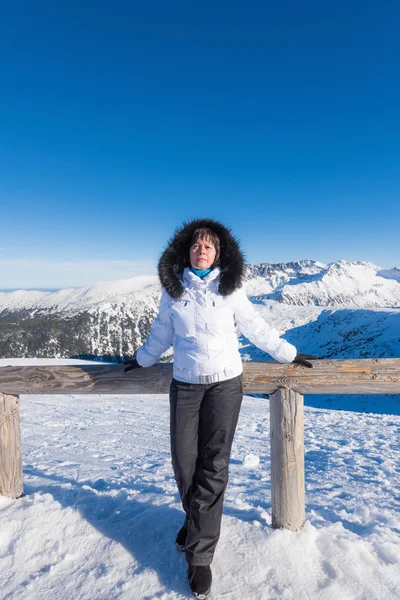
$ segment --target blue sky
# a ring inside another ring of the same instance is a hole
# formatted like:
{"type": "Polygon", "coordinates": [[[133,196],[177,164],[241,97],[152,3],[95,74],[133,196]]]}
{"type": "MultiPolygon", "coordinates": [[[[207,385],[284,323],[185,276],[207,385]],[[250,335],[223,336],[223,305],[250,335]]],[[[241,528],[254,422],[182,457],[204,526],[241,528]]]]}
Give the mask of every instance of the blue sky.
{"type": "Polygon", "coordinates": [[[154,273],[158,257],[175,227],[188,218],[206,216],[222,220],[240,238],[249,262],[285,262],[311,258],[326,263],[341,259],[371,261],[384,267],[400,266],[399,224],[400,154],[399,3],[394,1],[280,2],[94,2],[19,2],[3,4],[0,25],[0,288],[31,287],[61,287],[154,273]]]}

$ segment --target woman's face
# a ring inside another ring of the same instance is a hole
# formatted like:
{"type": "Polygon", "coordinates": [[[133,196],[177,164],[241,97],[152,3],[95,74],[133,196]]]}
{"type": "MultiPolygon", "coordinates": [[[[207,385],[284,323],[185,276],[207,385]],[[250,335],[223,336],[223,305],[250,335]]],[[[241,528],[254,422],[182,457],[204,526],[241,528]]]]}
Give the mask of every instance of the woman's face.
{"type": "Polygon", "coordinates": [[[208,239],[199,239],[190,247],[190,258],[191,266],[198,269],[203,270],[207,269],[211,267],[215,260],[216,255],[216,251],[215,247],[212,242],[208,239]]]}

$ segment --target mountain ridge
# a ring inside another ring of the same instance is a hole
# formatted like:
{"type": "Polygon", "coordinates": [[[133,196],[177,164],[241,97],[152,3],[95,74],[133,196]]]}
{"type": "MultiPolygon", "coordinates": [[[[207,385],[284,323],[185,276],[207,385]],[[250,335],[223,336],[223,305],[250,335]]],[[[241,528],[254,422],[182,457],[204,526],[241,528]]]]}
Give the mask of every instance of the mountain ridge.
{"type": "MultiPolygon", "coordinates": [[[[267,321],[289,340],[294,336],[298,347],[311,352],[324,350],[315,343],[322,330],[326,339],[325,355],[338,358],[349,345],[336,340],[335,328],[343,328],[343,321],[339,311],[352,311],[352,317],[346,316],[353,324],[352,333],[346,332],[354,342],[354,356],[395,356],[400,353],[396,335],[391,337],[390,329],[397,328],[400,303],[400,269],[383,269],[369,262],[338,261],[326,265],[317,261],[304,260],[290,263],[247,265],[245,285],[248,296],[267,321]],[[385,344],[376,344],[372,341],[379,336],[379,322],[385,331],[385,344]],[[360,319],[358,311],[370,311],[369,318],[360,319]],[[389,320],[384,314],[388,311],[394,314],[389,320]],[[313,321],[318,322],[318,329],[312,330],[313,321]]],[[[161,287],[157,276],[141,276],[136,278],[98,283],[80,288],[67,288],[54,292],[27,291],[23,290],[0,293],[0,357],[26,357],[59,358],[76,356],[113,357],[117,360],[124,356],[131,356],[147,337],[152,322],[157,314],[161,287]]],[[[241,337],[243,359],[266,359],[254,346],[249,344],[241,337]]]]}

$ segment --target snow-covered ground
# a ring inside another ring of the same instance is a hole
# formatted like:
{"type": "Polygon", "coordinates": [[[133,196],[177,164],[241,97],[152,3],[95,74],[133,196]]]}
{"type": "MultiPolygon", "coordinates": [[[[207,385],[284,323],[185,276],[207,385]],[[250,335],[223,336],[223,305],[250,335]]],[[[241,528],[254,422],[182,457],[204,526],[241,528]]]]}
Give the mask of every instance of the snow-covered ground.
{"type": "MultiPolygon", "coordinates": [[[[168,396],[43,395],[21,396],[25,497],[17,501],[0,497],[0,600],[153,600],[189,599],[184,556],[175,550],[174,540],[183,518],[169,457],[168,396]]],[[[269,400],[245,397],[232,454],[230,481],[226,494],[222,532],[213,565],[213,600],[398,600],[400,596],[400,396],[305,396],[306,526],[297,533],[272,529],[269,448],[269,400]]],[[[400,269],[383,270],[370,263],[339,262],[326,265],[308,260],[293,264],[252,266],[247,291],[262,316],[301,351],[331,358],[400,356],[400,269]]],[[[0,295],[0,311],[59,311],[64,315],[100,310],[118,323],[127,315],[136,323],[146,312],[155,315],[160,290],[156,277],[145,277],[51,293],[19,291],[0,295]]],[[[242,360],[266,360],[268,356],[240,337],[242,360]]],[[[35,359],[0,359],[0,367],[10,364],[35,364],[35,359]]],[[[110,341],[108,352],[116,352],[110,341]]],[[[83,362],[66,359],[67,364],[83,362]]]]}
{"type": "MultiPolygon", "coordinates": [[[[174,539],[183,519],[169,457],[168,396],[61,396],[21,396],[25,497],[19,500],[0,498],[0,599],[5,600],[87,600],[189,599],[184,556],[175,550],[174,539]]],[[[400,416],[389,414],[370,414],[305,407],[305,428],[307,525],[297,533],[271,529],[269,438],[269,403],[266,399],[245,397],[234,445],[224,511],[222,533],[213,564],[213,600],[306,600],[397,600],[400,596],[400,529],[399,516],[400,478],[399,474],[400,416]]]]}

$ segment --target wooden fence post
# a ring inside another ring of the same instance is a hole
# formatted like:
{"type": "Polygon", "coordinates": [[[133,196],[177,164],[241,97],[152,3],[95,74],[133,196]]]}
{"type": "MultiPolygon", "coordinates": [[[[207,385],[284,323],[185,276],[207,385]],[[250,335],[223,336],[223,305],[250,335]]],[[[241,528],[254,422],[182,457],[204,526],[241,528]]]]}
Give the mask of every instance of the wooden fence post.
{"type": "Polygon", "coordinates": [[[14,395],[4,394],[0,392],[0,495],[6,496],[12,498],[20,498],[23,494],[22,456],[21,449],[20,415],[19,406],[19,397],[14,395]]]}
{"type": "Polygon", "coordinates": [[[270,396],[270,423],[271,457],[272,514],[272,527],[277,528],[285,528],[295,531],[305,524],[305,494],[304,471],[304,396],[290,389],[280,388],[270,396]]]}

